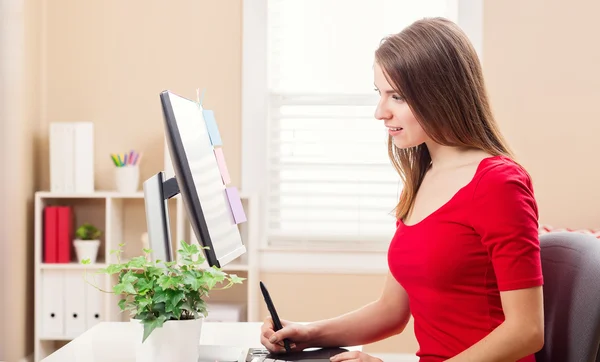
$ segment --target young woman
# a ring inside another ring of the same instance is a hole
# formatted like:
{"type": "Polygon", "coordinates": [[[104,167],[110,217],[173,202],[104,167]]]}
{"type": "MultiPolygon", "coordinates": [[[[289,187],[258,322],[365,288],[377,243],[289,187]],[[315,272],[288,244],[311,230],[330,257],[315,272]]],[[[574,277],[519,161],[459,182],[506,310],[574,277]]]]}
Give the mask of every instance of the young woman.
{"type": "MultiPolygon", "coordinates": [[[[453,361],[510,361],[533,362],[535,353],[543,346],[543,313],[542,278],[538,232],[538,211],[529,175],[512,157],[491,113],[478,58],[468,39],[458,26],[442,17],[417,21],[399,33],[384,39],[375,55],[374,80],[380,98],[375,115],[388,129],[390,140],[388,149],[392,162],[404,181],[403,191],[396,209],[397,229],[388,250],[389,273],[383,292],[377,300],[353,312],[334,318],[303,325],[283,321],[284,328],[275,333],[270,318],[263,324],[261,342],[271,351],[282,352],[282,338],[289,338],[297,351],[309,347],[362,345],[374,342],[402,332],[410,316],[414,316],[414,331],[419,344],[418,356],[421,362],[453,361]]],[[[362,352],[346,352],[333,357],[334,361],[377,361],[374,357],[362,352]]]]}

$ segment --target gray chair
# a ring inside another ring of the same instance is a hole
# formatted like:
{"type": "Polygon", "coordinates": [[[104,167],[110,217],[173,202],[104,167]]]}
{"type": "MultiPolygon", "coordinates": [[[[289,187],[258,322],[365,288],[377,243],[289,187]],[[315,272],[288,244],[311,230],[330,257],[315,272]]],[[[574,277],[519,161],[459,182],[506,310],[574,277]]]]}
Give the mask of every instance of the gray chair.
{"type": "Polygon", "coordinates": [[[545,340],[544,348],[536,354],[536,362],[600,362],[599,348],[600,342],[600,240],[591,235],[575,232],[554,232],[540,235],[542,265],[544,280],[545,340]]]}

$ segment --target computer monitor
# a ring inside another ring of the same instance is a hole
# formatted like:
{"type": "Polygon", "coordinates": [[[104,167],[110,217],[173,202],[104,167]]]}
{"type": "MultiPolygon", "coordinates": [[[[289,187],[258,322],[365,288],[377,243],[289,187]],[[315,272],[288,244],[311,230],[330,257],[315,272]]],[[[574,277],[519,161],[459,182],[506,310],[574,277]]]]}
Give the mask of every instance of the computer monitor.
{"type": "Polygon", "coordinates": [[[201,246],[209,248],[203,250],[209,266],[222,267],[245,253],[246,249],[242,241],[239,229],[233,216],[225,185],[217,162],[207,126],[205,122],[201,105],[195,102],[168,91],[164,91],[160,94],[166,138],[175,176],[167,180],[163,171],[156,174],[144,182],[144,194],[149,242],[153,259],[173,261],[171,236],[167,200],[180,194],[192,229],[201,246]]]}

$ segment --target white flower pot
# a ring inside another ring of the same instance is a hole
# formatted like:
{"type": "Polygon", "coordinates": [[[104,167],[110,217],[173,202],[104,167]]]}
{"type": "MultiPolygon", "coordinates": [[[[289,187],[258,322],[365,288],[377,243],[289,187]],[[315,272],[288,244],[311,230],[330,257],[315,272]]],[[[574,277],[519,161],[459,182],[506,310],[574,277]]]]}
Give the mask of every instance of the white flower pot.
{"type": "Polygon", "coordinates": [[[136,343],[136,362],[197,362],[199,351],[199,345],[203,320],[203,315],[199,319],[187,320],[170,320],[165,322],[162,327],[155,328],[146,340],[142,343],[144,327],[140,320],[131,319],[131,323],[137,324],[136,343]]]}
{"type": "Polygon", "coordinates": [[[100,246],[100,240],[87,240],[75,239],[74,242],[75,249],[77,256],[78,261],[80,262],[85,259],[90,259],[90,263],[95,263],[97,258],[99,246],[100,246]]]}

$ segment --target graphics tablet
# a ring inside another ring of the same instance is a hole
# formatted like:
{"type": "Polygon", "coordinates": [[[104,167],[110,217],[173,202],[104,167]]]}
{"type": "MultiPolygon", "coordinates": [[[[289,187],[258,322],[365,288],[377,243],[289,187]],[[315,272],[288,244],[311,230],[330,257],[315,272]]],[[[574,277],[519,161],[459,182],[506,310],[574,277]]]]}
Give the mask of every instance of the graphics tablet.
{"type": "Polygon", "coordinates": [[[312,348],[302,351],[287,353],[269,353],[267,349],[263,348],[250,348],[246,358],[246,362],[283,362],[287,361],[294,362],[298,361],[307,362],[329,362],[330,358],[331,357],[337,354],[348,351],[347,349],[330,347],[332,348],[312,348]]]}

